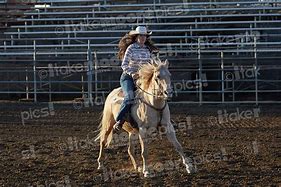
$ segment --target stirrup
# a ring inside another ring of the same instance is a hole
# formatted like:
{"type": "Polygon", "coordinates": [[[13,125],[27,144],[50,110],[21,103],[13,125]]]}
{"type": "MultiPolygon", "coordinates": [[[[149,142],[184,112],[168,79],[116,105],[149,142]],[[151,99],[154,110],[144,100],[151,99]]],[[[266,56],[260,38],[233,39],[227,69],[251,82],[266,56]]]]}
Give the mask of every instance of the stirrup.
{"type": "Polygon", "coordinates": [[[117,131],[121,130],[124,123],[124,120],[120,120],[118,121],[114,124],[113,129],[117,131]]]}

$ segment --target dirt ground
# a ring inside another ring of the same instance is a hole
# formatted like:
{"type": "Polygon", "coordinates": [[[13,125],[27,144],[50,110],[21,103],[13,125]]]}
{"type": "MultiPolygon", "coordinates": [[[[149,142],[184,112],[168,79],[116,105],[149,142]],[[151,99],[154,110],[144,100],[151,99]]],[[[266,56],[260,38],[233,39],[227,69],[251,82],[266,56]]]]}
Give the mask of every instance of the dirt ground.
{"type": "MultiPolygon", "coordinates": [[[[0,185],[5,187],[20,186],[120,186],[260,186],[281,186],[281,105],[233,105],[229,106],[217,105],[208,106],[188,105],[170,105],[173,120],[179,142],[182,144],[184,151],[196,167],[194,173],[188,174],[181,162],[178,154],[173,147],[167,140],[163,131],[150,134],[148,164],[151,174],[150,178],[143,178],[141,173],[134,171],[127,152],[127,145],[125,133],[121,132],[115,135],[110,148],[105,150],[105,169],[97,171],[97,160],[99,149],[98,142],[94,142],[100,114],[102,110],[102,106],[92,106],[78,105],[71,103],[66,104],[56,103],[52,104],[48,103],[34,104],[28,103],[0,102],[0,185]]],[[[134,142],[137,161],[141,161],[139,144],[134,142]]]]}

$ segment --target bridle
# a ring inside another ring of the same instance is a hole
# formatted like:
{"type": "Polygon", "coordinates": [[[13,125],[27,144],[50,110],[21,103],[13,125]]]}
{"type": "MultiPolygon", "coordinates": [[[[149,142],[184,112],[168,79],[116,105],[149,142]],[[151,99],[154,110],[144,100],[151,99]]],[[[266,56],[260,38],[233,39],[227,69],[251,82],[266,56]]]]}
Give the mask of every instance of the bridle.
{"type": "Polygon", "coordinates": [[[158,125],[158,126],[162,125],[160,124],[163,116],[163,112],[167,105],[167,101],[168,97],[164,96],[161,97],[161,96],[153,94],[154,93],[150,93],[141,88],[136,82],[135,80],[135,84],[138,89],[144,93],[150,95],[154,97],[163,98],[165,102],[163,107],[159,108],[156,107],[152,105],[142,98],[141,97],[139,98],[135,98],[138,99],[143,103],[153,109],[157,111],[158,113],[159,111],[160,119],[158,125]]]}
{"type": "Polygon", "coordinates": [[[140,90],[148,95],[150,95],[154,97],[163,98],[165,100],[167,100],[169,98],[165,96],[154,95],[156,94],[150,93],[144,90],[135,82],[136,87],[140,90]]]}

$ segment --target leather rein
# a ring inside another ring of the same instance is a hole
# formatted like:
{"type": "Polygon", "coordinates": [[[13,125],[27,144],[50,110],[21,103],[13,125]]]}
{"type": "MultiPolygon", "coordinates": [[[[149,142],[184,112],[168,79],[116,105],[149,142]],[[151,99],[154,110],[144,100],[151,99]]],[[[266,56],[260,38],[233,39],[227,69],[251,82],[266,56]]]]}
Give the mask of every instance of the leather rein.
{"type": "MultiPolygon", "coordinates": [[[[137,98],[146,105],[159,112],[160,118],[158,125],[159,126],[161,125],[161,121],[163,116],[163,112],[167,105],[167,100],[165,100],[165,103],[163,107],[159,108],[156,107],[152,105],[142,98],[137,98]]],[[[155,95],[144,90],[137,84],[135,82],[136,87],[143,92],[147,94],[155,97],[160,97],[156,95],[155,95]]],[[[167,97],[162,97],[165,98],[167,97]]]]}

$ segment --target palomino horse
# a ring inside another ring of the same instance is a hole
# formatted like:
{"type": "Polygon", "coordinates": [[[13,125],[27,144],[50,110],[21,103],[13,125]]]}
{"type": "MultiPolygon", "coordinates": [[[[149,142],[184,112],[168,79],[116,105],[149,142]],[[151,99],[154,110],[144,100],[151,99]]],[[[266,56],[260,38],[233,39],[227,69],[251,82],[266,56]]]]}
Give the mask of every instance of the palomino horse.
{"type": "MultiPolygon", "coordinates": [[[[142,66],[139,71],[139,77],[136,83],[138,89],[135,92],[136,97],[135,102],[131,109],[132,116],[137,123],[139,128],[137,129],[129,128],[129,124],[125,123],[122,128],[129,133],[129,140],[128,153],[131,159],[133,166],[137,171],[138,166],[134,157],[131,136],[136,133],[139,137],[141,148],[141,154],[143,162],[142,171],[145,177],[149,176],[149,172],[147,166],[147,129],[153,127],[157,128],[159,124],[166,129],[166,133],[168,140],[172,143],[176,150],[180,155],[188,173],[190,173],[192,169],[192,165],[185,156],[183,149],[176,137],[175,131],[170,119],[170,114],[169,107],[167,103],[167,99],[172,96],[171,82],[170,78],[171,74],[168,70],[168,61],[156,63],[155,59],[150,61],[153,63],[149,63],[142,66]]],[[[117,97],[122,97],[121,88],[116,88],[107,97],[104,107],[102,119],[99,128],[99,134],[96,140],[100,139],[100,150],[98,160],[98,169],[101,169],[103,165],[102,162],[103,149],[109,145],[113,136],[113,127],[115,120],[120,108],[120,103],[116,102],[117,97]]]]}

